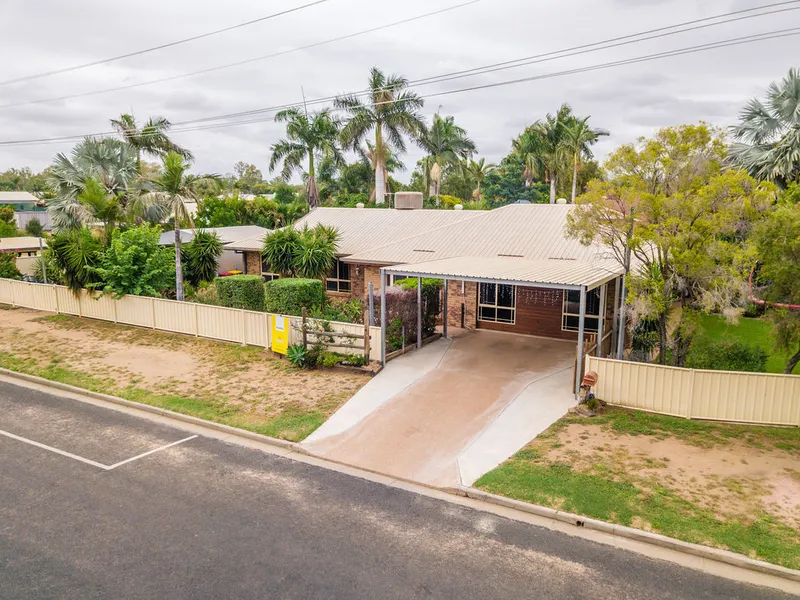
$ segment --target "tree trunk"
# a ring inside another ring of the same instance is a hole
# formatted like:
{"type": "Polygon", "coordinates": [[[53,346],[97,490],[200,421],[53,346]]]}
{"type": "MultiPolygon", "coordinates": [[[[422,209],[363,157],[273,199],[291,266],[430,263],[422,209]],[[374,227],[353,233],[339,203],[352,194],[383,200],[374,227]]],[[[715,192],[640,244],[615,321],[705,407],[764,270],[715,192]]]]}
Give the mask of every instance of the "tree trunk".
{"type": "Polygon", "coordinates": [[[556,198],[556,180],[555,176],[552,176],[550,182],[550,202],[551,204],[555,204],[556,198]]]}
{"type": "Polygon", "coordinates": [[[431,180],[428,187],[429,187],[428,192],[428,197],[431,198],[436,196],[436,182],[432,180],[431,180]]]}
{"type": "Polygon", "coordinates": [[[383,205],[385,202],[385,188],[386,190],[385,171],[381,160],[376,161],[375,178],[376,183],[375,188],[375,197],[377,205],[383,205]]]}
{"type": "Polygon", "coordinates": [[[181,256],[181,243],[180,220],[176,212],[175,216],[174,227],[175,242],[174,240],[175,250],[176,278],[176,299],[179,301],[184,301],[184,291],[183,276],[181,256]]]}
{"type": "Polygon", "coordinates": [[[572,194],[571,201],[574,205],[576,198],[577,187],[578,165],[578,157],[577,152],[574,158],[574,167],[572,185],[572,194]]]}
{"type": "Polygon", "coordinates": [[[800,361],[800,349],[798,352],[791,357],[788,362],[785,369],[784,374],[792,374],[795,368],[800,361]]]}
{"type": "Polygon", "coordinates": [[[307,181],[306,190],[306,196],[309,207],[312,210],[316,208],[320,205],[320,200],[318,187],[314,176],[309,176],[307,181]]]}
{"type": "Polygon", "coordinates": [[[437,180],[435,185],[436,189],[436,204],[437,208],[440,207],[440,193],[441,181],[437,180]]]}

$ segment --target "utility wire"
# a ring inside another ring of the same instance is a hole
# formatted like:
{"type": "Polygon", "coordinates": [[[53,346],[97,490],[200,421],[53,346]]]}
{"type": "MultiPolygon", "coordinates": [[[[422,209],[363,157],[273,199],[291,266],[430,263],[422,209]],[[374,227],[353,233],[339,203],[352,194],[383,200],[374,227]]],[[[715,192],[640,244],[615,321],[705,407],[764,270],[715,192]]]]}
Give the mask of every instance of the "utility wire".
{"type": "MultiPolygon", "coordinates": [[[[800,35],[800,27],[750,35],[642,56],[540,75],[432,93],[420,96],[424,99],[494,88],[600,70],[661,59],[770,40],[791,37],[800,35]]],[[[207,130],[258,123],[271,122],[275,120],[274,116],[229,122],[200,124],[173,129],[171,133],[178,133],[207,130]]],[[[99,137],[117,135],[114,131],[93,134],[0,142],[0,146],[35,145],[79,140],[88,137],[99,137]]],[[[379,104],[388,104],[395,101],[387,101],[379,104]]],[[[337,111],[342,109],[332,109],[337,111]]]]}
{"type": "Polygon", "coordinates": [[[121,86],[68,95],[19,102],[0,105],[0,109],[60,101],[97,95],[157,84],[228,69],[274,58],[354,38],[420,20],[459,9],[483,1],[481,0],[470,0],[470,1],[412,17],[329,39],[282,51],[186,73],[121,86]]]}
{"type": "MultiPolygon", "coordinates": [[[[747,9],[730,12],[595,42],[540,54],[412,81],[411,85],[421,85],[433,82],[457,79],[497,67],[513,68],[622,46],[717,26],[739,21],[793,11],[800,10],[800,0],[789,0],[747,9]],[[784,7],[788,5],[795,5],[790,7],[756,14],[751,13],[771,8],[784,7]],[[687,26],[701,24],[694,27],[687,26]]],[[[477,3],[482,0],[472,1],[370,29],[284,51],[201,70],[128,85],[75,94],[0,105],[0,109],[73,99],[124,90],[183,78],[216,71],[272,58],[340,41],[436,15],[477,3]]],[[[364,90],[354,95],[359,95],[369,90],[364,90]]]]}
{"type": "Polygon", "coordinates": [[[117,61],[124,59],[149,53],[194,41],[237,29],[285,15],[328,2],[331,0],[317,0],[304,5],[220,29],[148,48],[108,58],[31,75],[0,81],[0,87],[16,83],[38,79],[50,76],[74,71],[90,67],[117,61]]]}

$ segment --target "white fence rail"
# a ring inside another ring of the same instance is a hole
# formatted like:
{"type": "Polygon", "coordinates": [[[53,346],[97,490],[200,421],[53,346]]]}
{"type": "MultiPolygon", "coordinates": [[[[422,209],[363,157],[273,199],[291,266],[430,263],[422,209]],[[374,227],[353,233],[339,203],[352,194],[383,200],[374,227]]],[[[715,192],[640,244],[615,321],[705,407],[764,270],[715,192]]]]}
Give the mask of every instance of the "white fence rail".
{"type": "MultiPolygon", "coordinates": [[[[270,331],[272,314],[146,297],[128,296],[116,300],[109,296],[92,295],[85,291],[76,297],[67,287],[0,279],[0,303],[63,314],[95,319],[253,346],[269,348],[271,344],[270,331]]],[[[370,360],[380,360],[381,336],[381,327],[370,327],[370,360]]],[[[330,327],[334,332],[364,334],[364,326],[350,323],[330,322],[330,327]]],[[[291,316],[290,344],[301,342],[301,335],[294,330],[300,328],[302,318],[291,316]]],[[[354,344],[352,348],[336,349],[342,354],[363,354],[363,345],[354,344]]]]}
{"type": "Polygon", "coordinates": [[[800,376],[775,374],[696,370],[591,357],[587,358],[586,370],[598,372],[598,380],[594,389],[596,397],[610,404],[685,418],[717,420],[758,424],[800,426],[800,376]]]}

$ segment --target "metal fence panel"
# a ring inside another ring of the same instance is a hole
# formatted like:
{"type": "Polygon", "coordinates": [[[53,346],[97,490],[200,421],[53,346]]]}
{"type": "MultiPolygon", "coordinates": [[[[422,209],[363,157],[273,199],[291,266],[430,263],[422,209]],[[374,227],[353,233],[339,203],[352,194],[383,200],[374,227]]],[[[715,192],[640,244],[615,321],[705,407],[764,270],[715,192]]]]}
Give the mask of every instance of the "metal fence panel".
{"type": "Polygon", "coordinates": [[[58,313],[78,316],[81,314],[80,301],[80,296],[77,296],[71,292],[68,288],[61,286],[54,286],[55,294],[57,302],[58,313]]]}
{"type": "Polygon", "coordinates": [[[270,327],[268,314],[249,311],[244,312],[246,339],[246,344],[267,348],[269,347],[269,331],[270,327]]]}
{"type": "Polygon", "coordinates": [[[198,325],[198,332],[200,336],[220,340],[242,343],[244,339],[243,332],[243,311],[235,309],[204,305],[197,305],[198,325]]]}
{"type": "Polygon", "coordinates": [[[81,295],[80,302],[81,316],[91,318],[108,321],[115,321],[115,310],[117,301],[109,296],[104,296],[100,294],[91,294],[87,292],[81,295]]]}
{"type": "Polygon", "coordinates": [[[117,322],[132,325],[144,327],[154,327],[154,316],[152,300],[148,298],[133,296],[125,296],[117,301],[116,316],[117,322]]]}
{"type": "Polygon", "coordinates": [[[198,310],[200,305],[192,303],[180,302],[172,300],[156,299],[152,299],[150,309],[153,314],[155,328],[160,330],[180,333],[192,335],[198,335],[198,310]]]}

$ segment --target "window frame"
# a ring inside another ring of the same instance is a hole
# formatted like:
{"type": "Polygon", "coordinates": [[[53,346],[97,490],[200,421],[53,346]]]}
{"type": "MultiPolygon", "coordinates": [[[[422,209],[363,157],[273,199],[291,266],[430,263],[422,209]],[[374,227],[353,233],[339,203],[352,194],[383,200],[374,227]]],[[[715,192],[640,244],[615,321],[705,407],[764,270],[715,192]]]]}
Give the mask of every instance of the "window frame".
{"type": "MultiPolygon", "coordinates": [[[[586,310],[584,326],[584,333],[599,333],[600,311],[600,288],[596,288],[587,292],[586,310]],[[597,313],[591,312],[589,294],[597,293],[597,302],[596,300],[597,313]],[[590,325],[593,321],[594,325],[590,325]]],[[[577,313],[568,312],[568,304],[577,302],[580,305],[580,290],[569,290],[565,289],[563,293],[561,322],[561,327],[562,331],[573,332],[577,333],[579,330],[579,324],[573,327],[567,325],[568,318],[578,318],[578,324],[580,319],[579,308],[577,313]],[[577,294],[577,300],[568,298],[570,294],[577,294]]]]}
{"type": "Polygon", "coordinates": [[[262,259],[261,264],[261,275],[265,283],[266,282],[273,281],[281,278],[280,274],[269,271],[266,261],[262,259]]]}
{"type": "Polygon", "coordinates": [[[344,293],[348,294],[352,293],[351,265],[342,261],[337,259],[331,272],[331,275],[336,275],[333,277],[329,276],[325,280],[326,291],[334,293],[344,293]],[[342,266],[345,266],[347,271],[346,277],[342,277],[342,266]]]}
{"type": "Polygon", "coordinates": [[[478,286],[477,313],[478,321],[483,322],[507,325],[516,325],[517,300],[518,296],[517,291],[517,286],[509,284],[505,284],[480,282],[478,286]],[[512,294],[512,306],[506,306],[498,304],[498,300],[500,296],[500,287],[506,287],[511,288],[512,294]],[[490,285],[495,286],[494,297],[494,304],[491,304],[482,302],[482,291],[484,287],[490,285]],[[496,316],[499,310],[506,310],[511,311],[511,320],[504,319],[500,319],[496,316]],[[482,309],[495,310],[495,318],[485,318],[482,309]]]}

